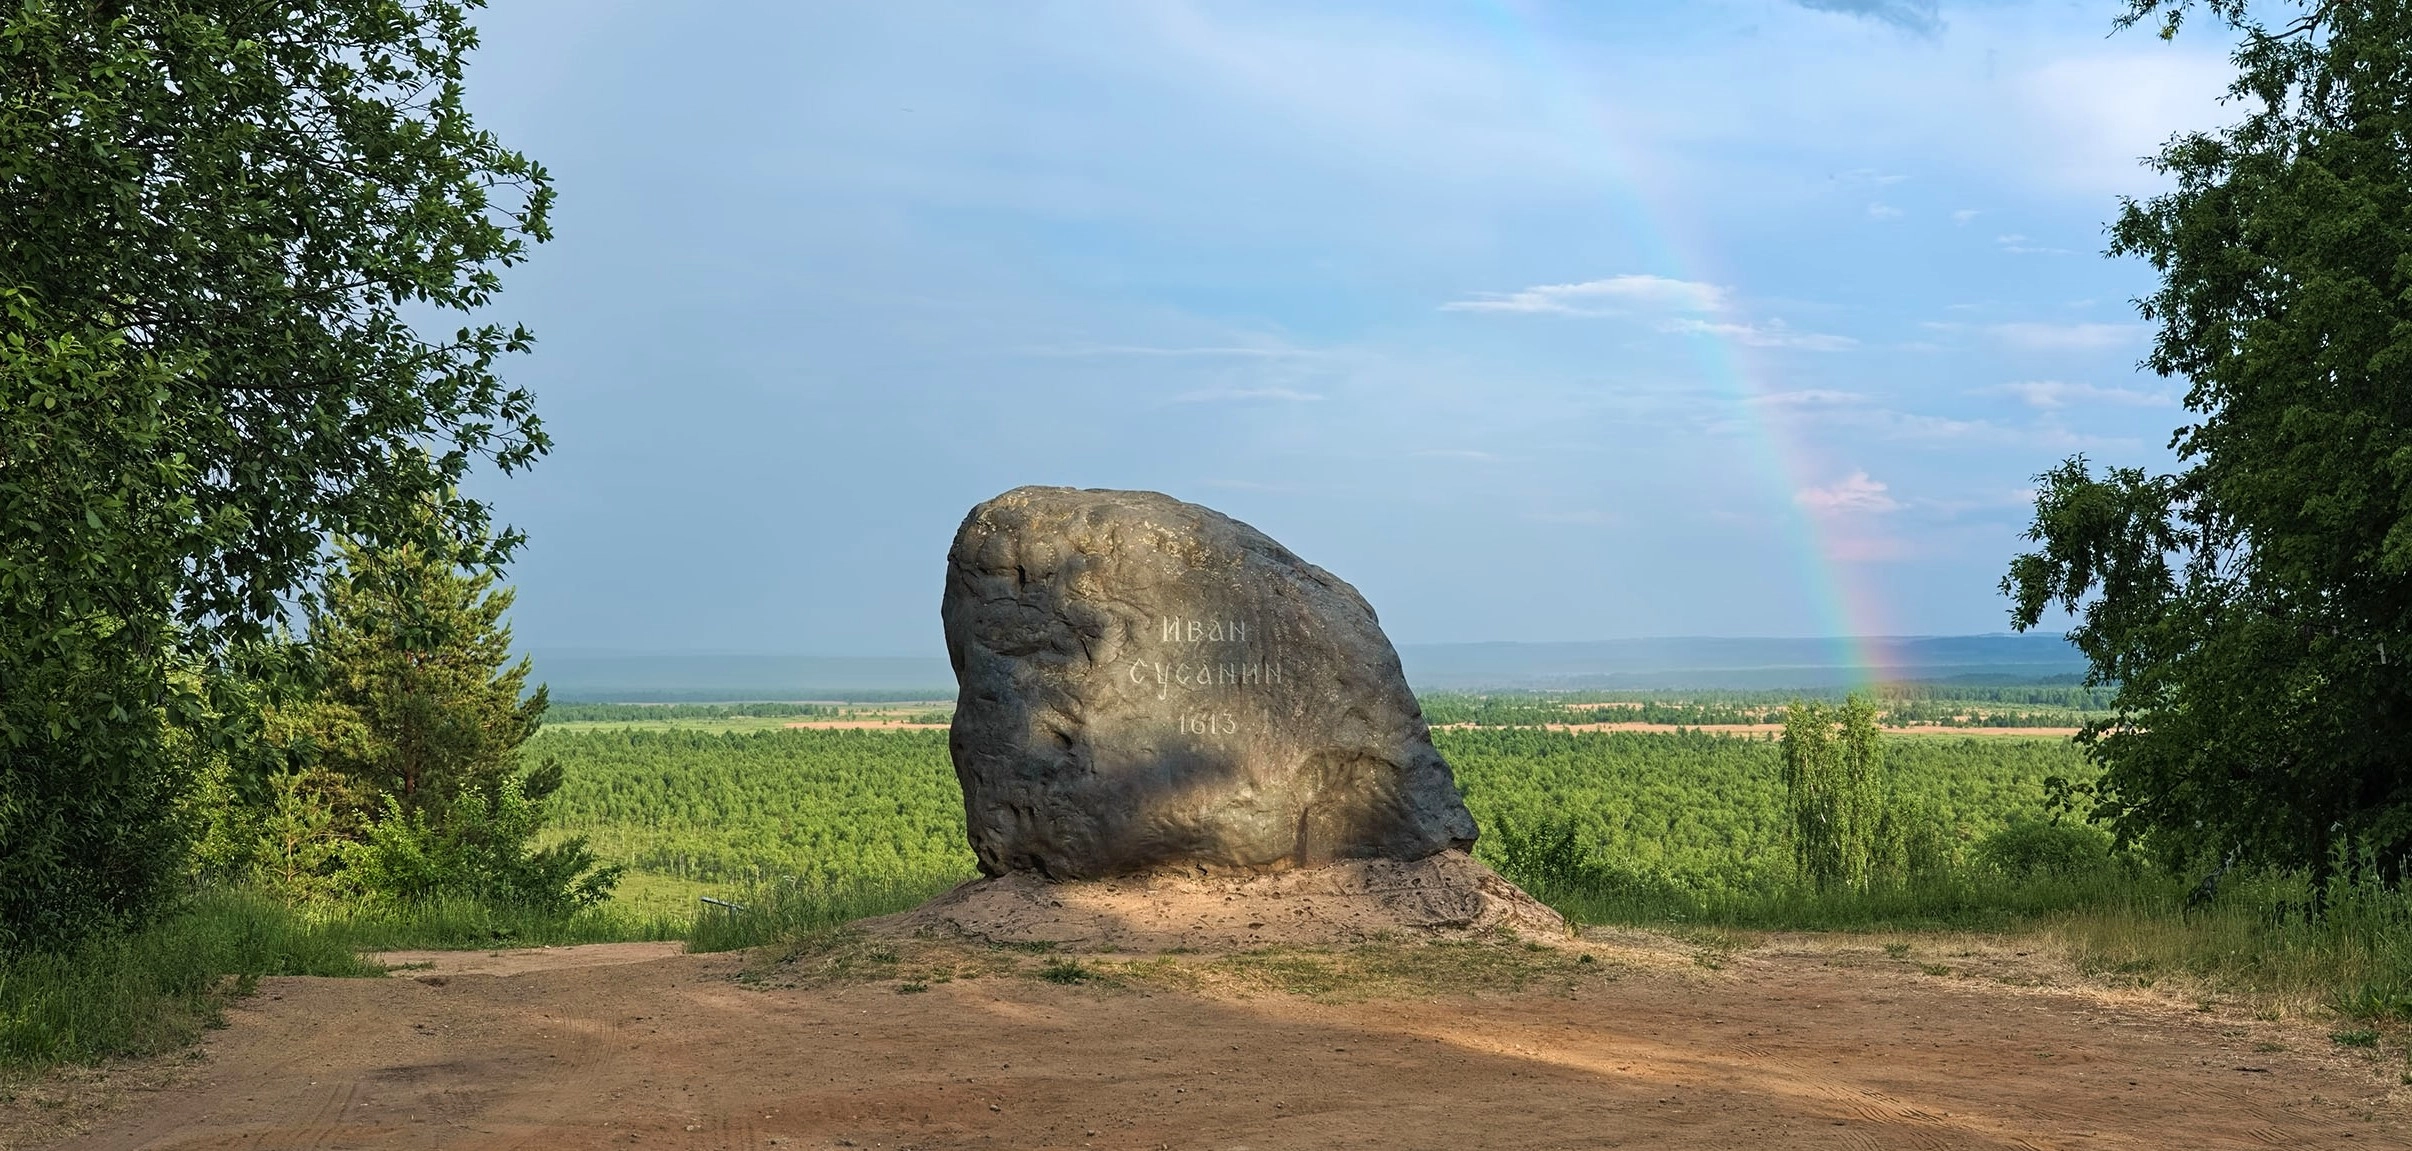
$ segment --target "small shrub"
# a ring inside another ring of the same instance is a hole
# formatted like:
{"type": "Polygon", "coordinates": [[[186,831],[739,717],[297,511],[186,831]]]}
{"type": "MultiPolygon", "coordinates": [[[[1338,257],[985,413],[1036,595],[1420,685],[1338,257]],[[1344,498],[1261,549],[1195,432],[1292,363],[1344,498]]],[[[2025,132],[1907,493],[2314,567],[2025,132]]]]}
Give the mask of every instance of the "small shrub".
{"type": "Polygon", "coordinates": [[[1974,851],[1979,862],[2009,877],[2020,880],[2088,875],[2110,865],[2112,842],[2109,834],[2091,825],[2043,820],[2021,815],[1979,841],[1974,851]]]}

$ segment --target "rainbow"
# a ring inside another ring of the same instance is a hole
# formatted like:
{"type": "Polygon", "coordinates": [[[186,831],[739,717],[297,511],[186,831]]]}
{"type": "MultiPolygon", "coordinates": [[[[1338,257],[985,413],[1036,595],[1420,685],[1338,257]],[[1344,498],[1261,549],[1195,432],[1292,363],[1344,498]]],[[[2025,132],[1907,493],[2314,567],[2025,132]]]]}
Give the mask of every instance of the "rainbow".
{"type": "MultiPolygon", "coordinates": [[[[1706,379],[1726,397],[1743,431],[1746,448],[1774,504],[1787,549],[1795,555],[1803,588],[1814,614],[1813,630],[1831,642],[1836,662],[1857,670],[1853,686],[1868,686],[1894,679],[1899,663],[1873,589],[1855,576],[1830,529],[1798,502],[1795,493],[1831,478],[1817,476],[1803,447],[1803,432],[1782,418],[1780,406],[1764,401],[1774,392],[1765,382],[1770,375],[1758,352],[1731,333],[1704,325],[1684,335],[1706,379]]],[[[1672,197],[1652,188],[1621,134],[1615,111],[1584,87],[1578,70],[1556,52],[1545,29],[1546,16],[1524,0],[1490,0],[1491,28],[1513,57],[1547,85],[1553,127],[1590,144],[1613,190],[1608,207],[1640,252],[1641,267],[1617,270],[1697,283],[1720,283],[1710,245],[1697,228],[1683,228],[1672,197]]]]}

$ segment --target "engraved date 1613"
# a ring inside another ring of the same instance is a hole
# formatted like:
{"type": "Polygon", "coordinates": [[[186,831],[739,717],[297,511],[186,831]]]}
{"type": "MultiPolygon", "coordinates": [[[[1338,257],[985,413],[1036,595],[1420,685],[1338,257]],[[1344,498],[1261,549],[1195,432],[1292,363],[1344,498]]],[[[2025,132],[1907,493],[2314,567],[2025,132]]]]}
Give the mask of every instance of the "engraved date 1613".
{"type": "Polygon", "coordinates": [[[1178,717],[1179,730],[1184,734],[1205,735],[1222,735],[1237,734],[1239,730],[1235,714],[1227,712],[1191,712],[1178,717]]]}

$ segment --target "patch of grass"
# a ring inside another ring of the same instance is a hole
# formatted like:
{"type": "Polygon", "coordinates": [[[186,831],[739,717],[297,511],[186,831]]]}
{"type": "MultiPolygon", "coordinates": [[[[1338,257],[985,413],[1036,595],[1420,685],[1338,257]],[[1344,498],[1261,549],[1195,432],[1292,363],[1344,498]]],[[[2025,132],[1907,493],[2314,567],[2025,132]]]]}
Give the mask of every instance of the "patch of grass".
{"type": "Polygon", "coordinates": [[[2412,892],[2352,877],[2333,885],[2323,906],[2316,905],[2310,885],[2300,876],[2259,876],[2230,882],[2210,906],[2187,911],[2179,897],[2149,890],[2054,917],[2043,928],[2068,942],[2082,970],[2130,977],[2140,985],[2168,979],[2227,998],[2251,1001],[2259,1018],[2276,1019],[2289,1012],[2323,1008],[2349,1019],[2377,1021],[2412,1019],[2412,892]]]}
{"type": "Polygon", "coordinates": [[[842,924],[833,924],[791,935],[774,947],[757,954],[757,961],[739,975],[740,982],[761,986],[794,987],[882,981],[896,977],[902,959],[895,947],[842,924]]]}
{"type": "Polygon", "coordinates": [[[1077,960],[1067,959],[1057,959],[1046,963],[1037,971],[1037,978],[1049,982],[1061,984],[1076,984],[1090,981],[1097,978],[1097,973],[1077,960]]]}
{"type": "Polygon", "coordinates": [[[1200,990],[1222,988],[1244,992],[1275,992],[1329,1003],[1461,993],[1509,993],[1554,983],[1568,989],[1614,977],[1614,968],[1591,955],[1554,948],[1528,950],[1521,941],[1506,936],[1471,940],[1369,943],[1339,948],[1266,948],[1189,962],[1164,956],[1111,969],[1113,974],[1152,985],[1200,990]]]}
{"type": "Polygon", "coordinates": [[[462,899],[445,899],[398,907],[344,909],[312,916],[315,927],[361,951],[468,949],[573,945],[587,943],[674,940],[687,937],[691,924],[681,917],[665,914],[639,914],[608,903],[563,917],[517,906],[462,899]]]}
{"type": "Polygon", "coordinates": [[[711,907],[697,916],[687,937],[690,952],[716,952],[805,939],[852,921],[910,909],[955,885],[957,878],[942,876],[829,883],[774,882],[733,891],[727,900],[734,908],[711,907]]]}
{"type": "Polygon", "coordinates": [[[2380,1040],[2380,1034],[2376,1029],[2361,1028],[2334,1032],[2330,1037],[2333,1042],[2340,1046],[2362,1048],[2375,1048],[2380,1040]]]}
{"type": "Polygon", "coordinates": [[[375,976],[383,970],[362,961],[343,931],[316,923],[272,900],[243,892],[213,892],[199,897],[183,911],[141,931],[97,939],[64,954],[24,954],[0,959],[0,1072],[27,1071],[50,1065],[149,1053],[180,1046],[220,1020],[227,1000],[250,992],[263,975],[375,976]]]}

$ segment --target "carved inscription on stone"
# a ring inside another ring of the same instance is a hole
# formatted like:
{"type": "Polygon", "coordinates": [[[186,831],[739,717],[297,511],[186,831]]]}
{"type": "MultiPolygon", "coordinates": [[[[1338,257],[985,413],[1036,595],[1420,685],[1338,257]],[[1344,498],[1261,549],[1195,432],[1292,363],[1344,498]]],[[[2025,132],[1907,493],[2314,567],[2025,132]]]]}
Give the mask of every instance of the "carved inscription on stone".
{"type": "MultiPolygon", "coordinates": [[[[1188,735],[1235,735],[1257,724],[1242,725],[1246,701],[1233,699],[1285,686],[1287,679],[1280,656],[1249,644],[1251,625],[1245,619],[1160,617],[1154,626],[1155,652],[1132,657],[1122,671],[1129,684],[1144,691],[1152,687],[1158,701],[1181,699],[1184,709],[1172,715],[1175,730],[1188,735]]],[[[1261,626],[1254,631],[1259,637],[1267,634],[1261,626]]]]}

